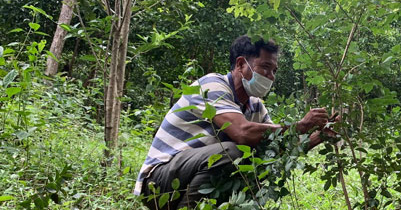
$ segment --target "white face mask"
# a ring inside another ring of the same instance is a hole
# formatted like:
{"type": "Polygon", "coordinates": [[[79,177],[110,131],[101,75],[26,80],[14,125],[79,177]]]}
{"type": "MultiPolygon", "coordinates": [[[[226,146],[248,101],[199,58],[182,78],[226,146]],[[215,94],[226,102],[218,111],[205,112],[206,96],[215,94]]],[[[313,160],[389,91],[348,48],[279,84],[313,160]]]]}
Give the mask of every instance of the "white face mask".
{"type": "Polygon", "coordinates": [[[266,77],[259,74],[254,71],[253,70],[246,59],[245,60],[246,62],[249,67],[253,73],[251,80],[246,80],[242,75],[242,80],[243,86],[248,96],[260,97],[259,98],[266,96],[266,95],[269,91],[273,83],[273,81],[266,77]]]}

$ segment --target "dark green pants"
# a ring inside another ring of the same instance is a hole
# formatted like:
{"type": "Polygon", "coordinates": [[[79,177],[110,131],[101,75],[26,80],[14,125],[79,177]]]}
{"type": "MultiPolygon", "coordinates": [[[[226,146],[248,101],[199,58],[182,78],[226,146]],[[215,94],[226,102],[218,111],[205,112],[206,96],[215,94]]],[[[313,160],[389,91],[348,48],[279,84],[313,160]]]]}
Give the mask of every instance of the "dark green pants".
{"type": "MultiPolygon", "coordinates": [[[[196,207],[196,202],[206,195],[199,194],[198,190],[201,185],[210,182],[210,177],[215,174],[225,173],[228,177],[235,169],[230,160],[227,154],[234,160],[237,158],[242,156],[242,152],[238,150],[234,142],[223,142],[222,145],[218,143],[199,148],[186,150],[179,153],[172,158],[169,162],[159,166],[152,172],[151,176],[144,180],[144,184],[142,192],[145,196],[153,194],[147,185],[151,182],[155,183],[155,188],[160,187],[160,194],[173,191],[171,184],[174,179],[178,178],[180,182],[179,193],[180,191],[180,198],[174,201],[167,203],[162,209],[178,209],[186,206],[192,208],[196,207]],[[211,168],[208,168],[208,158],[214,154],[223,154],[222,158],[213,164],[211,168]]],[[[148,202],[146,198],[144,201],[146,206],[153,210],[154,209],[158,209],[154,204],[159,202],[157,197],[156,202],[154,199],[148,202]]]]}

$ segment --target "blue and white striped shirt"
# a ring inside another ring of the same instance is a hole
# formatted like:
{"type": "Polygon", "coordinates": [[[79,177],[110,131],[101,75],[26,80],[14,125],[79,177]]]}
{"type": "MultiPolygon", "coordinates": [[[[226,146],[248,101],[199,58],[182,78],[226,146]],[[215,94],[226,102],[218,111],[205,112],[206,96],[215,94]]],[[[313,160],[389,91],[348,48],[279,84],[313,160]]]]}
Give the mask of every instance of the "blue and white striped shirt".
{"type": "MultiPolygon", "coordinates": [[[[250,97],[249,105],[244,107],[238,100],[235,92],[234,85],[231,73],[224,75],[212,73],[201,78],[192,84],[195,86],[200,85],[202,91],[208,90],[206,100],[200,94],[188,95],[182,95],[175,105],[168,112],[155,136],[144,163],[141,168],[135,187],[134,194],[139,195],[141,192],[143,180],[150,175],[157,165],[170,161],[174,155],[186,149],[197,148],[216,143],[218,143],[212,126],[218,127],[205,121],[193,122],[202,118],[202,113],[205,109],[205,100],[210,104],[217,99],[222,98],[213,104],[216,109],[216,115],[233,112],[243,114],[247,120],[262,123],[272,123],[265,107],[260,99],[255,97],[250,97]],[[174,110],[194,104],[199,109],[194,109],[178,112],[173,112],[174,110]],[[205,134],[205,136],[194,140],[184,141],[201,133],[205,134]]],[[[222,141],[230,141],[231,139],[224,132],[220,132],[219,139],[222,141]]]]}

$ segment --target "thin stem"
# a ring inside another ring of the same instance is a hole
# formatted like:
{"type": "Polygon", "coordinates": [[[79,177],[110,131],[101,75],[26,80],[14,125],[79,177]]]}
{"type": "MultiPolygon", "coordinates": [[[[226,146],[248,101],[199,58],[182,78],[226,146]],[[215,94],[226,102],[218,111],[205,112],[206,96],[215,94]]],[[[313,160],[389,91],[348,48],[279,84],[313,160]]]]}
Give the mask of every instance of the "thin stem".
{"type": "MultiPolygon", "coordinates": [[[[149,9],[155,6],[160,3],[162,2],[160,1],[156,1],[155,3],[148,7],[147,8],[149,9]]],[[[142,11],[139,11],[136,13],[131,16],[134,17],[142,13],[143,13],[144,10],[140,10],[142,11]]]]}
{"type": "Polygon", "coordinates": [[[99,60],[100,60],[97,55],[94,49],[93,44],[90,39],[88,34],[84,23],[80,14],[79,6],[77,5],[76,4],[77,13],[75,14],[78,18],[82,26],[85,33],[85,37],[87,40],[90,46],[92,53],[96,59],[96,63],[99,68],[101,66],[99,60]]]}
{"type": "Polygon", "coordinates": [[[341,162],[339,158],[339,150],[337,146],[338,145],[334,145],[336,154],[337,156],[337,164],[339,171],[339,176],[342,187],[342,188],[344,195],[345,199],[348,209],[348,210],[352,210],[351,204],[349,198],[346,186],[343,173],[343,168],[341,162]]]}
{"type": "Polygon", "coordinates": [[[335,79],[337,78],[342,68],[342,66],[344,62],[347,55],[348,50],[354,36],[356,30],[357,30],[359,22],[360,22],[362,15],[364,11],[363,9],[362,9],[358,19],[354,24],[349,34],[346,46],[344,50],[343,55],[339,64],[338,67],[335,77],[335,79]]]}
{"type": "Polygon", "coordinates": [[[295,178],[293,174],[292,173],[292,177],[293,191],[294,195],[297,206],[297,209],[300,209],[299,206],[298,200],[296,192],[295,188],[296,190],[295,183],[295,178]]]}
{"type": "MultiPolygon", "coordinates": [[[[21,54],[24,47],[28,39],[28,38],[32,31],[32,30],[31,26],[26,36],[25,37],[24,41],[18,53],[15,58],[15,60],[17,60],[20,54],[21,54]]],[[[34,22],[36,13],[34,13],[33,17],[31,22],[34,22]]]]}
{"type": "MultiPolygon", "coordinates": [[[[257,167],[254,162],[253,160],[252,163],[254,170],[254,176],[257,186],[260,192],[261,188],[260,184],[259,181],[259,180],[256,174],[257,174],[257,172],[256,167],[257,167]]],[[[254,153],[251,153],[252,157],[253,159],[254,157],[254,153]]]]}
{"type": "MultiPolygon", "coordinates": [[[[293,195],[291,193],[290,198],[291,196],[291,202],[294,209],[300,209],[298,208],[297,208],[295,204],[293,195]]],[[[289,186],[287,179],[286,181],[288,188],[290,188],[290,184],[289,186]]]]}
{"type": "Polygon", "coordinates": [[[341,5],[342,4],[339,4],[337,0],[334,0],[337,5],[338,5],[340,9],[351,22],[354,23],[354,20],[349,16],[348,12],[345,11],[341,5]]]}
{"type": "MultiPolygon", "coordinates": [[[[366,186],[363,181],[363,171],[359,168],[361,167],[357,167],[358,172],[361,180],[362,189],[364,194],[365,205],[365,209],[368,209],[368,206],[367,206],[369,199],[369,195],[366,186]]],[[[356,157],[354,148],[349,136],[347,134],[346,130],[342,125],[341,127],[342,129],[346,140],[350,147],[352,156],[354,163],[358,165],[359,163],[358,159],[356,157]]]]}
{"type": "MultiPolygon", "coordinates": [[[[359,106],[360,106],[360,119],[359,132],[362,133],[363,124],[364,120],[364,113],[363,109],[364,109],[362,102],[362,98],[361,100],[360,97],[357,97],[359,106]]],[[[362,147],[362,139],[360,139],[359,143],[359,147],[362,147]]],[[[360,161],[362,158],[362,153],[363,152],[359,151],[360,155],[360,161]]]]}
{"type": "Polygon", "coordinates": [[[306,49],[304,45],[300,42],[298,38],[294,35],[294,37],[297,42],[301,47],[306,54],[312,59],[312,57],[306,49]]]}
{"type": "MultiPolygon", "coordinates": [[[[285,8],[290,12],[290,14],[298,24],[304,31],[309,37],[311,40],[315,40],[315,38],[304,26],[301,22],[296,16],[294,12],[288,7],[285,8]]],[[[326,65],[330,70],[330,72],[333,76],[335,75],[335,71],[333,67],[331,66],[329,61],[328,60],[328,59],[321,49],[320,49],[319,45],[315,42],[312,43],[314,43],[316,48],[322,55],[325,58],[324,61],[326,65]]]]}

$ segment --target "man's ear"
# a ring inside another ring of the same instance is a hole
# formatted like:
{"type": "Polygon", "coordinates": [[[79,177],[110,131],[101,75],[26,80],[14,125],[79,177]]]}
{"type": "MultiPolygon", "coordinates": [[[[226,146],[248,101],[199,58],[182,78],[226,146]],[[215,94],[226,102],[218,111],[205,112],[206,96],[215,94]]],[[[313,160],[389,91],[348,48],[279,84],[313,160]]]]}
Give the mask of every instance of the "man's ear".
{"type": "Polygon", "coordinates": [[[235,68],[238,68],[239,70],[239,72],[243,73],[244,66],[246,66],[245,59],[243,56],[240,56],[236,58],[236,64],[235,68]]]}

